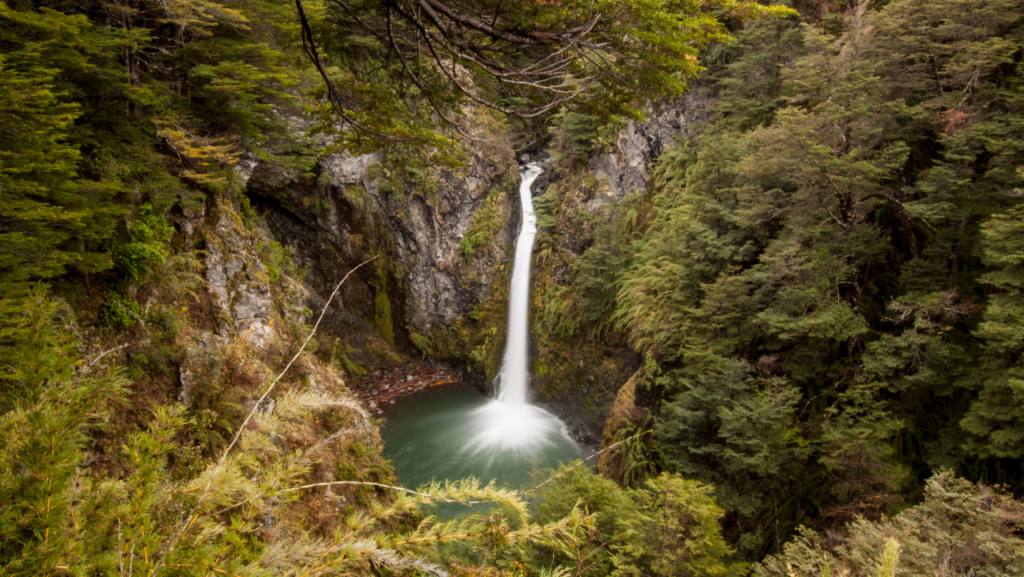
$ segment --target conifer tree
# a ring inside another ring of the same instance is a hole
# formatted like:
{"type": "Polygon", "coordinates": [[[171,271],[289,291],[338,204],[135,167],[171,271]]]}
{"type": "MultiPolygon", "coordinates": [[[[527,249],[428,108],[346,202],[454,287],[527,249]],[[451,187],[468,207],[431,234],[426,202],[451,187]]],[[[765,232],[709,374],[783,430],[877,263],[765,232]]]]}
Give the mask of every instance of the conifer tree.
{"type": "MultiPolygon", "coordinates": [[[[33,278],[46,278],[61,274],[66,264],[79,262],[86,256],[69,249],[68,244],[87,229],[93,208],[85,191],[75,180],[79,159],[79,149],[68,142],[70,126],[80,115],[79,107],[68,100],[67,94],[57,87],[59,70],[48,67],[42,56],[48,45],[28,45],[18,52],[0,56],[0,204],[0,283],[5,284],[33,278]]],[[[82,18],[67,18],[59,14],[47,13],[36,26],[66,27],[72,42],[80,27],[88,25],[82,18]]],[[[14,13],[5,5],[0,5],[0,19],[10,18],[14,13]]]]}
{"type": "Polygon", "coordinates": [[[4,359],[9,378],[3,382],[0,422],[0,433],[6,441],[0,449],[0,499],[5,504],[0,516],[0,566],[6,575],[52,575],[64,573],[72,566],[99,560],[86,558],[92,551],[83,542],[96,539],[96,530],[110,523],[109,497],[117,490],[109,482],[95,481],[81,470],[90,430],[101,425],[110,413],[123,399],[126,380],[116,372],[99,371],[79,359],[73,334],[58,324],[57,307],[42,288],[37,288],[22,302],[27,341],[19,344],[4,359]],[[91,526],[91,521],[98,521],[99,527],[91,526]]]}

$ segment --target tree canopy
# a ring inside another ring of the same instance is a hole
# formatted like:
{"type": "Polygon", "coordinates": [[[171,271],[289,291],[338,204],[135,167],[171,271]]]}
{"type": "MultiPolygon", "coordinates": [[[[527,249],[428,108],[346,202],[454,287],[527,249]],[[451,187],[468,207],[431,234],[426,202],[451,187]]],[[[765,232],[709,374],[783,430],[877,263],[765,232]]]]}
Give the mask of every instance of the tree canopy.
{"type": "MultiPolygon", "coordinates": [[[[751,0],[617,0],[541,2],[530,0],[449,1],[431,0],[327,0],[316,7],[323,23],[318,27],[303,15],[303,38],[305,50],[325,81],[324,92],[332,113],[323,117],[322,128],[339,137],[344,145],[362,150],[389,141],[441,142],[429,129],[439,122],[465,137],[459,126],[460,107],[473,103],[510,115],[533,119],[565,107],[585,113],[638,118],[642,106],[652,99],[681,95],[702,69],[697,56],[708,45],[729,40],[725,21],[796,13],[782,6],[764,6],[751,0]]],[[[306,14],[302,0],[295,0],[301,14],[306,14]]]]}

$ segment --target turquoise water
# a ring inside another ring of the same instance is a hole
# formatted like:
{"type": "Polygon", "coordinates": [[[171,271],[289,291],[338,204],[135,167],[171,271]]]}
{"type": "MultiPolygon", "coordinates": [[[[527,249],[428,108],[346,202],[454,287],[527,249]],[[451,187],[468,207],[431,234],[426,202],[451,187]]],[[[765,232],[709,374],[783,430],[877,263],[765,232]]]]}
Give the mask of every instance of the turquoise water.
{"type": "Polygon", "coordinates": [[[493,479],[500,485],[518,488],[531,484],[531,471],[535,468],[557,468],[560,463],[568,463],[587,456],[584,450],[566,435],[559,420],[538,408],[529,406],[529,414],[507,412],[504,404],[485,397],[466,386],[447,386],[435,388],[398,400],[381,415],[387,420],[380,432],[384,442],[383,455],[392,461],[402,486],[416,488],[433,480],[456,480],[473,475],[485,484],[493,479]],[[549,431],[544,435],[522,435],[514,428],[501,428],[504,421],[527,422],[531,428],[541,427],[549,431]],[[495,431],[499,432],[505,442],[494,442],[495,431]],[[521,443],[516,441],[529,438],[529,442],[521,443]]]}

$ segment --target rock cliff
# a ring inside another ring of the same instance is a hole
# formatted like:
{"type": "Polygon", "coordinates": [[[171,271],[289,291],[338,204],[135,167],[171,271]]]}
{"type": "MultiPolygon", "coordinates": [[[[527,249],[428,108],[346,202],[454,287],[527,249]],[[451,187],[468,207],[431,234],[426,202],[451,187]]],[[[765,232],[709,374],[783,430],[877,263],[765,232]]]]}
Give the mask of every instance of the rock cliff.
{"type": "Polygon", "coordinates": [[[643,200],[650,191],[650,166],[667,149],[696,136],[707,120],[713,97],[696,86],[684,97],[650,106],[644,122],[629,121],[623,125],[612,140],[586,158],[572,157],[555,150],[546,177],[534,190],[541,228],[534,256],[535,311],[533,327],[535,388],[541,400],[552,402],[551,407],[569,426],[575,438],[596,446],[614,400],[621,387],[638,368],[642,359],[613,334],[605,333],[601,339],[558,335],[548,322],[544,308],[558,285],[571,275],[573,263],[592,243],[596,222],[612,217],[627,206],[643,200]]]}
{"type": "Polygon", "coordinates": [[[592,211],[607,203],[620,203],[637,192],[648,190],[649,177],[648,166],[657,159],[663,151],[697,135],[707,119],[711,98],[707,91],[695,87],[693,91],[682,97],[668,101],[655,103],[648,107],[645,121],[641,122],[630,120],[618,132],[612,145],[592,156],[586,163],[586,173],[597,182],[597,191],[586,208],[592,211]]]}
{"type": "MultiPolygon", "coordinates": [[[[481,305],[501,296],[509,253],[519,228],[518,171],[512,147],[488,112],[482,108],[468,115],[469,139],[461,166],[425,166],[397,152],[356,156],[341,154],[322,157],[306,170],[287,170],[257,162],[248,173],[247,195],[275,238],[293,249],[292,258],[307,271],[307,282],[317,297],[325,295],[357,264],[375,256],[373,264],[362,268],[342,289],[336,313],[346,318],[351,329],[358,319],[370,324],[390,346],[446,359],[467,360],[472,349],[484,346],[467,321],[481,305]]],[[[499,339],[490,339],[477,358],[491,357],[499,339]]]]}

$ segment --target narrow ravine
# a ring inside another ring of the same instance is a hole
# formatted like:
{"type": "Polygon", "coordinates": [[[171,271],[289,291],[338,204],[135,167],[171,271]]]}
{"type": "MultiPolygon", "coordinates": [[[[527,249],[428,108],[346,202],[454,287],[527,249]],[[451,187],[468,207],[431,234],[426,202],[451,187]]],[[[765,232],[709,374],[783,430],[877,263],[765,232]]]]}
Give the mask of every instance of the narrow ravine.
{"type": "Polygon", "coordinates": [[[568,437],[564,424],[555,416],[529,402],[530,375],[529,362],[530,269],[536,222],[530,192],[531,183],[543,172],[539,166],[532,164],[523,169],[520,188],[523,222],[517,241],[510,292],[507,337],[502,366],[495,383],[498,398],[488,399],[465,387],[441,387],[411,396],[384,410],[384,416],[388,421],[382,429],[385,456],[392,460],[402,484],[415,487],[434,479],[443,480],[474,476],[486,483],[492,480],[511,486],[520,486],[530,481],[533,467],[554,467],[582,456],[584,450],[568,437]]]}

